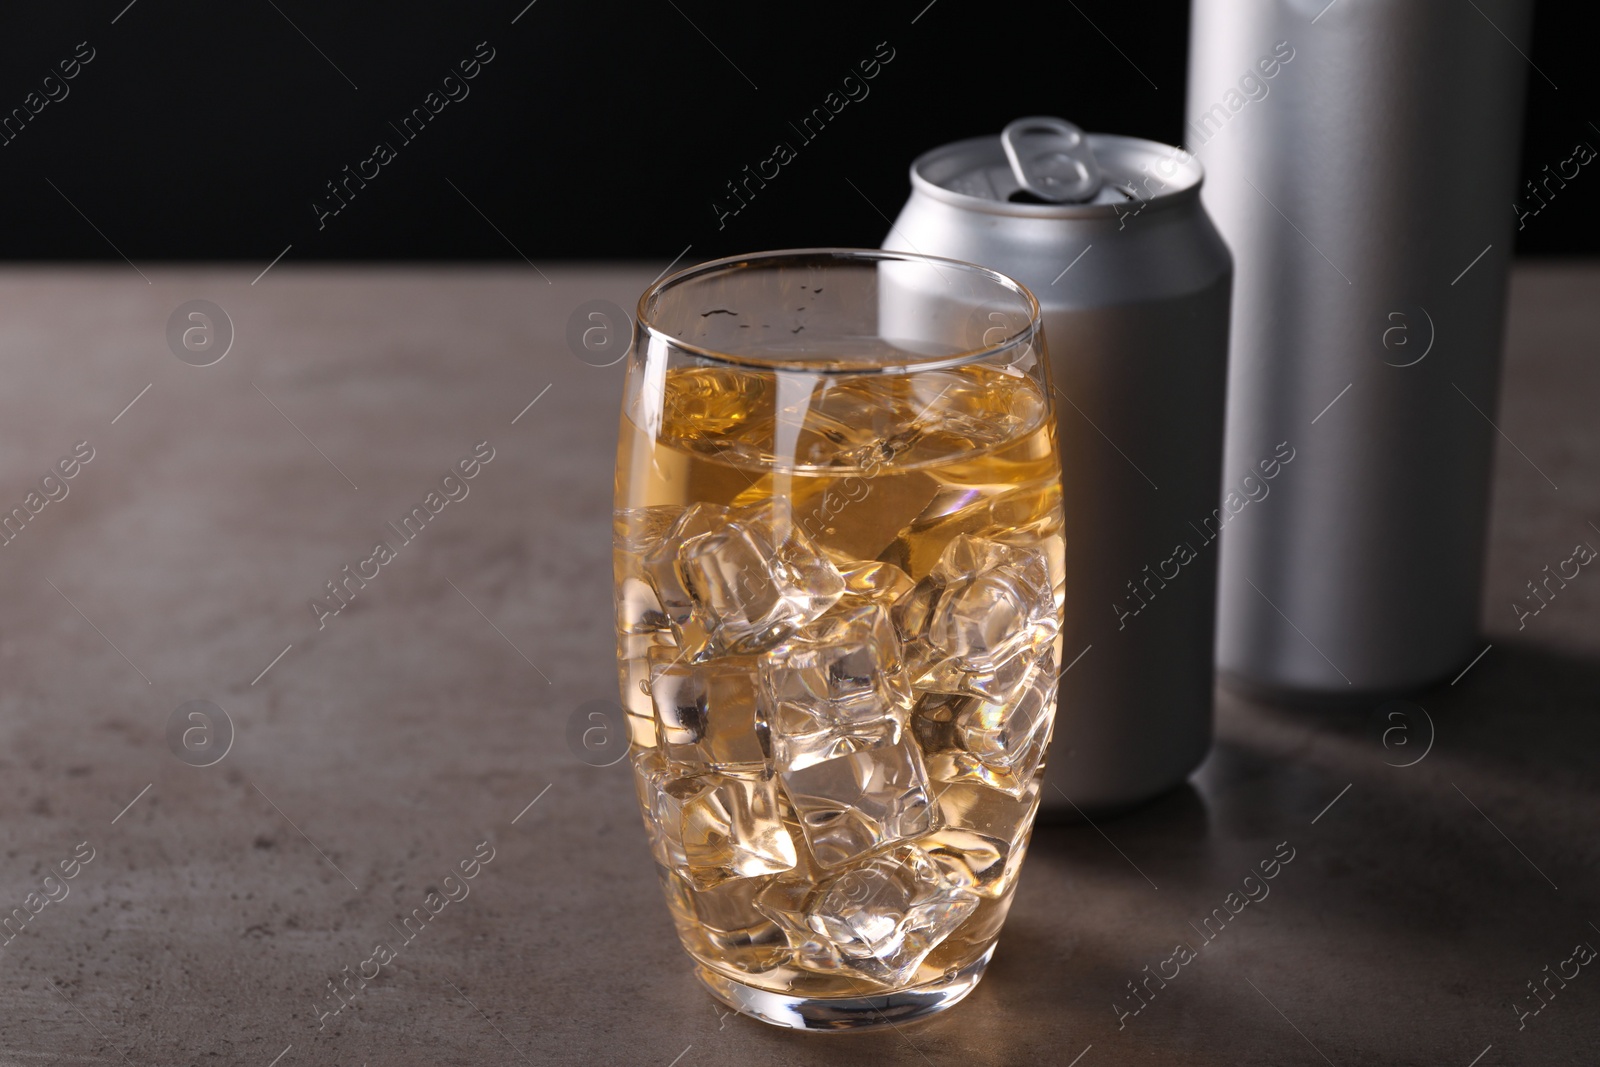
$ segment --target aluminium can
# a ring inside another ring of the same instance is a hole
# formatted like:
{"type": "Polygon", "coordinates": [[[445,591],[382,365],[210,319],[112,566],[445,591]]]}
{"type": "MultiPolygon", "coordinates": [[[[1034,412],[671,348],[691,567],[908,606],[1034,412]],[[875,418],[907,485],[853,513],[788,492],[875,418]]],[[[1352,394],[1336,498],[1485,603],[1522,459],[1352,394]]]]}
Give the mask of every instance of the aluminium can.
{"type": "Polygon", "coordinates": [[[1415,0],[1194,0],[1185,138],[1209,175],[1202,199],[1236,258],[1225,471],[1242,470],[1286,441],[1297,455],[1262,503],[1249,503],[1222,539],[1217,656],[1223,681],[1248,692],[1309,702],[1360,702],[1453,678],[1482,649],[1477,627],[1508,262],[1512,249],[1515,194],[1531,0],[1415,0]]]}
{"type": "Polygon", "coordinates": [[[1201,168],[1184,150],[1147,140],[1079,131],[1055,118],[1012,122],[1005,134],[960,141],[925,153],[912,163],[910,197],[883,246],[974,262],[999,270],[1026,285],[1039,298],[1055,387],[1066,524],[1066,606],[1058,712],[1042,797],[1044,811],[1063,817],[1133,805],[1181,785],[1210,749],[1212,726],[1215,579],[1218,556],[1214,526],[1221,478],[1231,257],[1200,203],[1201,168]]]}

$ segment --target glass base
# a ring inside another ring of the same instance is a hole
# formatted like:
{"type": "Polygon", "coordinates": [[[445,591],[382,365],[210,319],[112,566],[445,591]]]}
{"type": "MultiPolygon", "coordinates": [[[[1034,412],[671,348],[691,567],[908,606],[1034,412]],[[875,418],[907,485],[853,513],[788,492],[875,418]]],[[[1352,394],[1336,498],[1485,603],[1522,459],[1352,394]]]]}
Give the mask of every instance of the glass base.
{"type": "Polygon", "coordinates": [[[718,1000],[741,1013],[777,1026],[816,1032],[844,1031],[906,1024],[936,1014],[958,1003],[978,984],[993,953],[993,945],[981,958],[941,980],[890,993],[857,997],[805,997],[772,992],[740,983],[700,965],[696,969],[697,977],[718,1000]]]}

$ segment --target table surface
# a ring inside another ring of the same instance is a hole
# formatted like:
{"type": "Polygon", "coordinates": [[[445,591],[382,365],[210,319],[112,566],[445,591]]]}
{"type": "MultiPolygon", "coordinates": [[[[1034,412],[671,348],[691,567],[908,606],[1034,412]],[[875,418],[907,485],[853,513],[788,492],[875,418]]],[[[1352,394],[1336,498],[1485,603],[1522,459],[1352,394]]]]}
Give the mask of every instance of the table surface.
{"type": "Polygon", "coordinates": [[[1416,698],[1427,715],[1305,712],[1219,696],[1216,747],[1189,787],[1116,820],[1039,828],[993,967],[961,1007],[902,1030],[829,1037],[791,1034],[720,1011],[689,975],[653,874],[626,766],[588,767],[565,741],[575,708],[615,696],[609,584],[609,513],[621,366],[587,366],[567,348],[568,318],[588,299],[629,306],[661,265],[550,270],[410,269],[230,269],[23,269],[0,270],[0,506],[20,505],[56,461],[86,440],[94,455],[0,552],[0,915],[24,907],[24,932],[0,950],[0,1063],[212,1064],[882,1064],[1592,1064],[1600,1043],[1600,966],[1529,992],[1585,942],[1600,947],[1600,578],[1578,578],[1520,631],[1509,604],[1581,540],[1598,544],[1600,265],[1520,264],[1514,276],[1483,616],[1487,651],[1456,683],[1416,698]],[[340,614],[319,622],[307,605],[485,439],[495,458],[340,614]],[[332,980],[353,972],[485,840],[494,856],[339,1014],[318,1020],[332,980]],[[201,369],[175,359],[165,332],[174,308],[201,297],[225,308],[236,334],[225,359],[201,369]],[[186,766],[168,747],[168,721],[191,699],[224,708],[235,740],[214,766],[186,766]],[[1294,854],[1269,887],[1207,942],[1195,930],[1284,841],[1294,854]],[[1181,940],[1198,954],[1134,1016],[1128,984],[1158,969],[1181,940]],[[75,878],[45,883],[65,862],[75,878]]]}

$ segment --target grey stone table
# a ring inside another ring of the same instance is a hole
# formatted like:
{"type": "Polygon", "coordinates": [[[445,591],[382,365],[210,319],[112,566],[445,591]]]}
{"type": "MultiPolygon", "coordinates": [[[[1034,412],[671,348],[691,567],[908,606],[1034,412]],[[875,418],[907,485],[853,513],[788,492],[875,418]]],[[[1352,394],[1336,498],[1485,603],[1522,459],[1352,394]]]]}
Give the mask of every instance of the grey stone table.
{"type": "Polygon", "coordinates": [[[1119,819],[1039,829],[993,968],[966,1004],[915,1027],[847,1036],[798,1036],[720,1012],[692,980],[658,894],[625,766],[588,767],[564,739],[575,707],[614,695],[607,538],[621,366],[586,366],[564,340],[573,309],[593,298],[628,306],[659,267],[557,270],[295,269],[283,263],[252,284],[255,269],[5,269],[0,285],[0,508],[25,507],[0,549],[0,910],[21,930],[0,948],[0,1064],[640,1064],[648,1067],[774,1064],[1592,1064],[1600,1060],[1600,966],[1572,963],[1576,944],[1600,945],[1600,578],[1585,572],[1520,629],[1510,604],[1583,540],[1600,546],[1599,267],[1523,265],[1514,278],[1481,660],[1404,711],[1300,712],[1221,696],[1216,749],[1185,790],[1119,819]],[[484,440],[476,476],[334,616],[309,606],[396,525],[484,440]],[[188,366],[168,347],[168,316],[192,298],[225,308],[235,336],[220,363],[188,366]],[[231,721],[182,718],[198,768],[176,759],[167,730],[178,707],[209,700],[231,721]],[[1262,899],[1231,912],[1246,873],[1275,854],[1290,855],[1262,899]],[[329,981],[378,970],[336,1015],[329,981]]]}

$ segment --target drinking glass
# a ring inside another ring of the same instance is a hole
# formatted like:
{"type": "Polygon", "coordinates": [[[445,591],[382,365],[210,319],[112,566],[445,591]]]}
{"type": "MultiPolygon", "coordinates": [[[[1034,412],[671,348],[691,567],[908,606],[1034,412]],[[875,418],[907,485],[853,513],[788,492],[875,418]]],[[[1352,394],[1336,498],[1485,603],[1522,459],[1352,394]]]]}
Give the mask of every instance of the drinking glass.
{"type": "Polygon", "coordinates": [[[1037,301],[1020,283],[972,264],[887,251],[824,249],[764,253],[704,263],[657,282],[640,298],[617,453],[614,569],[621,691],[630,729],[630,756],[649,841],[677,930],[702,982],[727,1006],[777,1025],[825,1031],[906,1021],[952,1006],[980,980],[1009,906],[1038,802],[1041,771],[1055,711],[1063,595],[1063,523],[1049,371],[1037,301]]]}

